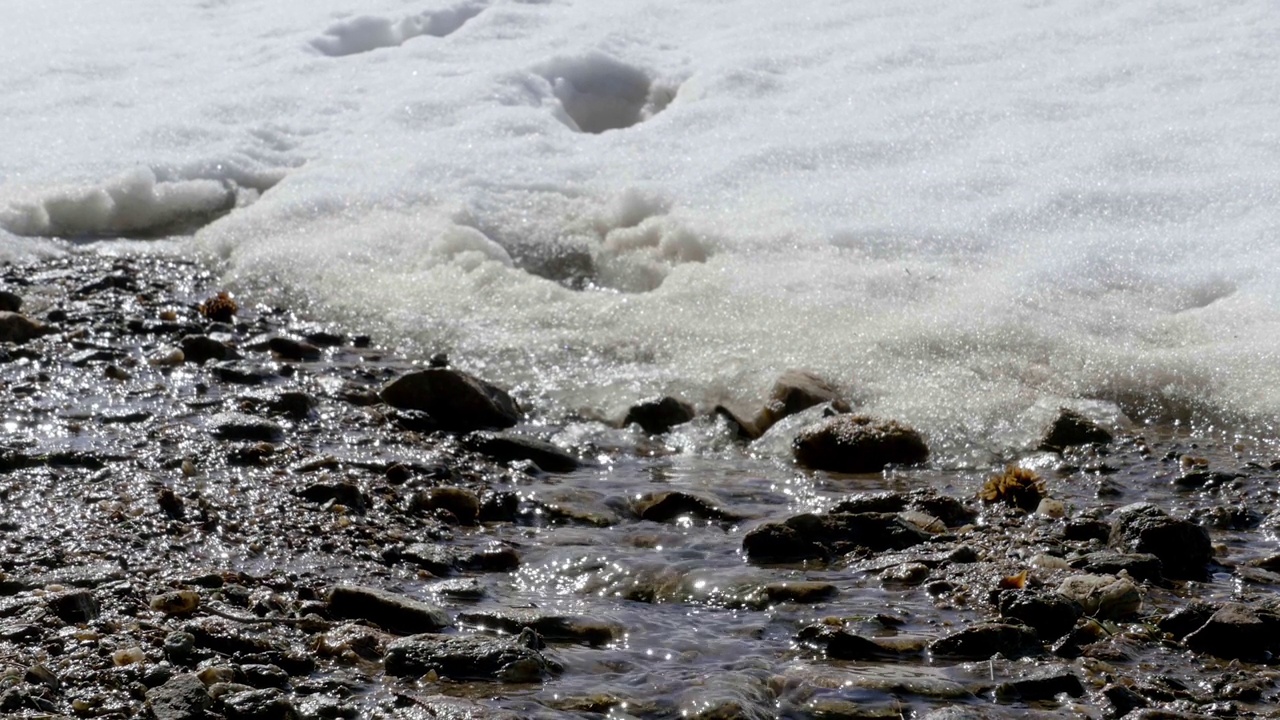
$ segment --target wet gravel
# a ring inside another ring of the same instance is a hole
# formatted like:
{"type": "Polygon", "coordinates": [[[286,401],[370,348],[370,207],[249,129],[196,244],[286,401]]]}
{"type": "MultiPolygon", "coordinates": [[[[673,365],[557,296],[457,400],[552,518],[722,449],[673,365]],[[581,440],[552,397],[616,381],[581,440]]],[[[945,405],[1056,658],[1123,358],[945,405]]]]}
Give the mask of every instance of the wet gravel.
{"type": "MultiPolygon", "coordinates": [[[[86,251],[0,273],[0,713],[18,717],[299,718],[375,717],[648,718],[1278,717],[1275,663],[1280,644],[1280,554],[1276,548],[1278,469],[1269,445],[1154,426],[1103,436],[1076,415],[1047,430],[1045,447],[1011,459],[1021,468],[920,465],[854,475],[808,470],[770,451],[769,431],[753,445],[725,414],[696,417],[684,403],[653,401],[626,426],[547,416],[465,371],[467,358],[398,356],[356,329],[328,326],[224,289],[205,265],[161,256],[113,256],[86,251]],[[431,390],[409,401],[407,377],[431,390]]],[[[769,424],[794,411],[816,428],[842,407],[802,407],[779,401],[769,424]]]]}

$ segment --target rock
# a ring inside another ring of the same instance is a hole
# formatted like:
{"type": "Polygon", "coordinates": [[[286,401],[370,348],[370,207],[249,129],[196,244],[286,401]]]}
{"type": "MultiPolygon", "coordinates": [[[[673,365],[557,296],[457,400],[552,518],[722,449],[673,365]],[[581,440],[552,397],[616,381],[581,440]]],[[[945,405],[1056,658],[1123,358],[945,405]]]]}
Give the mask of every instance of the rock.
{"type": "Polygon", "coordinates": [[[275,688],[267,688],[234,693],[223,698],[222,703],[226,720],[296,720],[300,717],[296,709],[280,690],[275,688]]]}
{"type": "Polygon", "coordinates": [[[1237,659],[1256,662],[1268,659],[1280,638],[1280,617],[1237,603],[1227,603],[1216,611],[1203,626],[1186,636],[1183,642],[1191,649],[1226,659],[1237,659]]]}
{"type": "Polygon", "coordinates": [[[221,382],[240,385],[259,385],[273,381],[279,377],[275,369],[269,366],[256,365],[234,361],[226,361],[213,366],[212,373],[221,382]]]}
{"type": "Polygon", "coordinates": [[[1132,711],[1147,707],[1147,701],[1143,696],[1126,686],[1113,684],[1103,688],[1102,694],[1111,704],[1113,711],[1112,717],[1129,717],[1132,711]]]}
{"type": "Polygon", "coordinates": [[[707,520],[721,522],[736,522],[744,517],[718,508],[707,499],[679,491],[667,491],[647,494],[633,501],[632,508],[640,519],[656,522],[668,522],[682,516],[692,516],[707,520]]]}
{"type": "Polygon", "coordinates": [[[231,347],[225,343],[205,335],[188,335],[181,338],[180,345],[186,362],[202,364],[210,360],[222,361],[240,358],[238,353],[231,347]]]}
{"type": "Polygon", "coordinates": [[[695,416],[695,409],[688,403],[672,397],[663,397],[645,401],[632,406],[626,414],[622,422],[624,427],[637,423],[646,433],[653,434],[667,433],[673,427],[691,421],[695,416]]]}
{"type": "Polygon", "coordinates": [[[415,543],[398,550],[390,549],[384,554],[390,561],[400,560],[409,562],[438,576],[443,576],[458,570],[485,572],[505,572],[517,569],[521,563],[518,553],[510,547],[496,543],[484,548],[473,550],[448,545],[432,543],[415,543]]]}
{"type": "Polygon", "coordinates": [[[1092,574],[1109,575],[1116,575],[1123,571],[1139,581],[1158,581],[1162,576],[1162,563],[1158,557],[1149,553],[1118,553],[1107,550],[1088,554],[1072,565],[1083,569],[1092,574]]]}
{"type": "Polygon", "coordinates": [[[812,407],[830,402],[837,412],[846,413],[850,411],[850,406],[832,385],[814,373],[803,370],[794,369],[784,372],[775,382],[765,404],[752,423],[756,431],[762,434],[779,421],[812,407]]]}
{"type": "Polygon", "coordinates": [[[486,681],[519,683],[538,682],[557,672],[558,668],[534,648],[538,642],[536,633],[526,630],[513,637],[498,637],[421,634],[399,639],[389,644],[384,662],[386,673],[395,676],[421,676],[433,671],[439,677],[457,681],[486,681]]]}
{"type": "Polygon", "coordinates": [[[900,550],[925,541],[931,536],[892,513],[833,513],[825,515],[805,514],[794,516],[781,523],[769,523],[756,528],[744,536],[743,549],[751,562],[793,562],[808,559],[833,557],[859,548],[875,551],[900,550]]]}
{"type": "Polygon", "coordinates": [[[392,632],[409,633],[436,632],[449,624],[449,618],[443,610],[435,605],[390,592],[366,587],[345,585],[336,587],[331,591],[328,600],[328,611],[333,617],[366,620],[392,632]]]}
{"type": "Polygon", "coordinates": [[[38,337],[44,333],[45,326],[16,312],[8,311],[0,311],[0,342],[11,342],[21,344],[38,337]]]}
{"type": "Polygon", "coordinates": [[[1204,576],[1206,566],[1214,556],[1209,533],[1202,527],[1192,522],[1171,517],[1153,503],[1137,503],[1116,510],[1108,542],[1110,546],[1124,553],[1149,553],[1158,557],[1163,565],[1163,572],[1170,577],[1192,579],[1204,576]]]}
{"type": "Polygon", "coordinates": [[[877,421],[865,416],[843,414],[827,418],[803,430],[792,443],[798,464],[814,469],[851,473],[879,473],[887,464],[909,465],[924,462],[928,457],[928,449],[918,432],[894,421],[877,421]]]}
{"type": "Polygon", "coordinates": [[[1000,623],[981,623],[962,630],[936,641],[931,647],[932,652],[938,656],[975,659],[987,659],[999,653],[1010,659],[1014,659],[1042,652],[1043,648],[1034,631],[1023,626],[1000,623]]]}
{"type": "Polygon", "coordinates": [[[1157,622],[1159,629],[1172,635],[1177,639],[1181,639],[1204,625],[1219,609],[1219,605],[1203,602],[1198,600],[1182,606],[1157,622]]]}
{"type": "Polygon", "coordinates": [[[1107,575],[1084,574],[1068,577],[1057,588],[1058,594],[1077,603],[1083,608],[1084,614],[1104,619],[1119,619],[1129,617],[1138,613],[1142,604],[1141,594],[1135,584],[1128,579],[1107,575]]]}
{"type": "Polygon", "coordinates": [[[1080,679],[1073,672],[1065,671],[1052,672],[1002,683],[995,688],[995,697],[1005,700],[1019,700],[1025,702],[1032,702],[1050,700],[1063,693],[1076,698],[1082,697],[1085,693],[1085,689],[1080,679]]]}
{"type": "Polygon", "coordinates": [[[1001,592],[998,599],[998,606],[1002,617],[1017,620],[1035,629],[1040,638],[1046,641],[1051,641],[1061,637],[1071,630],[1082,613],[1082,607],[1074,601],[1056,593],[1027,590],[1011,590],[1001,592]]]}
{"type": "Polygon", "coordinates": [[[471,526],[476,524],[480,513],[480,499],[470,490],[458,487],[437,487],[415,494],[411,506],[416,510],[429,512],[439,510],[447,511],[462,525],[471,526]]]}
{"type": "Polygon", "coordinates": [[[892,654],[884,647],[872,640],[835,627],[822,624],[816,624],[803,627],[795,638],[800,644],[822,652],[825,657],[836,660],[846,660],[859,661],[883,659],[892,654]]]}
{"type": "Polygon", "coordinates": [[[907,507],[908,501],[907,497],[900,493],[889,491],[871,493],[859,493],[845,497],[830,510],[834,513],[864,513],[868,512],[885,513],[895,513],[903,511],[907,507]]]}
{"type": "Polygon", "coordinates": [[[836,586],[830,583],[814,581],[790,581],[784,582],[770,583],[763,588],[765,598],[772,604],[787,602],[802,604],[812,604],[832,599],[839,593],[836,586]]]}
{"type": "Polygon", "coordinates": [[[347,481],[338,482],[319,482],[313,483],[298,491],[298,496],[310,502],[322,504],[333,502],[345,506],[357,512],[363,512],[370,504],[368,497],[357,484],[347,481]]]}
{"type": "Polygon", "coordinates": [[[166,658],[175,665],[183,665],[194,659],[195,643],[195,637],[190,633],[179,631],[172,631],[165,636],[162,647],[166,658]]]}
{"type": "Polygon", "coordinates": [[[1110,534],[1110,525],[1098,520],[1087,518],[1075,518],[1067,521],[1062,528],[1063,538],[1070,541],[1084,541],[1099,540],[1105,542],[1110,534]]]}
{"type": "Polygon", "coordinates": [[[256,442],[281,442],[284,438],[284,432],[282,427],[273,421],[238,412],[224,412],[216,415],[211,419],[210,424],[215,435],[221,439],[230,440],[256,442]]]}
{"type": "Polygon", "coordinates": [[[267,409],[270,413],[282,415],[295,420],[302,420],[310,416],[317,404],[316,399],[307,393],[296,391],[279,392],[268,400],[267,409]]]}
{"type": "Polygon", "coordinates": [[[8,291],[0,291],[0,312],[19,312],[23,303],[23,299],[15,293],[8,291]]]}
{"type": "Polygon", "coordinates": [[[504,462],[519,460],[530,460],[545,472],[570,472],[577,469],[581,464],[578,459],[551,443],[516,433],[504,432],[481,431],[471,433],[463,438],[462,444],[466,448],[504,462]]]}
{"type": "Polygon", "coordinates": [[[533,630],[546,641],[576,643],[592,646],[606,645],[624,636],[625,632],[620,626],[576,616],[552,615],[533,609],[520,608],[483,611],[464,612],[457,615],[457,622],[462,625],[471,625],[487,630],[495,630],[512,635],[517,635],[526,628],[533,630]]]}
{"type": "Polygon", "coordinates": [[[80,589],[54,594],[48,598],[48,603],[55,615],[68,624],[88,623],[98,617],[101,612],[101,608],[92,591],[85,589],[80,589]]]}
{"type": "Polygon", "coordinates": [[[756,427],[753,419],[749,418],[745,413],[725,405],[718,405],[713,410],[714,414],[725,419],[738,439],[744,441],[750,441],[758,438],[764,433],[756,427]]]}
{"type": "Polygon", "coordinates": [[[282,359],[293,361],[311,361],[320,359],[322,355],[321,349],[307,342],[281,336],[277,336],[268,339],[268,348],[276,356],[282,359]]]}
{"type": "Polygon", "coordinates": [[[147,691],[146,698],[156,720],[196,720],[206,717],[206,711],[212,704],[212,700],[207,691],[205,686],[195,674],[190,673],[176,675],[158,687],[147,691]]]}
{"type": "Polygon", "coordinates": [[[428,413],[447,431],[468,432],[474,430],[511,427],[518,422],[520,415],[517,405],[505,391],[468,374],[452,368],[429,368],[408,373],[388,383],[379,394],[383,401],[396,408],[418,410],[428,413]]]}
{"type": "Polygon", "coordinates": [[[1040,445],[1040,449],[1059,452],[1066,447],[1096,443],[1110,443],[1113,438],[1111,433],[1079,413],[1069,409],[1061,408],[1058,416],[1045,432],[1040,445]]]}

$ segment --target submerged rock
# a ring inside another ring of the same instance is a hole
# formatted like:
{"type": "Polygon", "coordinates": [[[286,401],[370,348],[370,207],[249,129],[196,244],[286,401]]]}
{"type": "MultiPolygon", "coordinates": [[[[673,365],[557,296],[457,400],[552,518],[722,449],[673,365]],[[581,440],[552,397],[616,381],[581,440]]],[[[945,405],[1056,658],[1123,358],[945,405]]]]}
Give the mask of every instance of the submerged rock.
{"type": "Polygon", "coordinates": [[[1207,530],[1192,522],[1171,517],[1157,506],[1149,503],[1135,503],[1116,511],[1109,537],[1109,546],[1125,553],[1148,553],[1158,557],[1167,576],[1175,578],[1196,578],[1204,575],[1206,566],[1213,558],[1212,544],[1207,530]]]}
{"type": "Polygon", "coordinates": [[[781,523],[766,523],[748,533],[743,540],[743,549],[751,562],[790,562],[831,557],[860,548],[876,551],[904,549],[925,541],[929,538],[928,534],[892,513],[833,513],[826,515],[803,514],[791,517],[781,523]]]}
{"type": "Polygon", "coordinates": [[[1063,670],[1055,672],[1043,673],[1012,681],[1002,683],[995,688],[995,697],[1007,700],[1020,700],[1024,702],[1051,700],[1057,696],[1064,693],[1072,697],[1079,698],[1085,694],[1085,688],[1079,677],[1070,671],[1063,670]]]}
{"type": "Polygon", "coordinates": [[[734,522],[741,520],[743,516],[726,511],[715,506],[711,501],[701,497],[678,491],[648,493],[633,502],[632,507],[639,518],[656,522],[668,522],[682,516],[693,516],[706,520],[722,522],[734,522]]]}
{"type": "Polygon", "coordinates": [[[543,639],[549,642],[563,642],[599,646],[609,644],[624,635],[624,630],[619,626],[582,617],[549,614],[535,609],[510,609],[464,612],[459,614],[457,620],[459,624],[477,626],[484,629],[495,630],[512,635],[517,635],[526,628],[534,631],[543,639]]]}
{"type": "Polygon", "coordinates": [[[518,683],[537,682],[559,671],[537,648],[538,641],[536,633],[526,630],[513,637],[500,637],[421,634],[400,639],[389,644],[384,662],[387,673],[394,676],[420,676],[433,671],[440,677],[456,681],[485,681],[518,683]]]}
{"type": "Polygon", "coordinates": [[[331,592],[328,599],[328,611],[333,617],[366,620],[393,632],[419,633],[438,631],[450,623],[447,613],[435,605],[390,592],[361,586],[337,586],[331,592]]]}
{"type": "Polygon", "coordinates": [[[422,411],[433,417],[442,429],[459,432],[512,427],[519,421],[520,413],[515,401],[505,391],[474,376],[452,368],[440,367],[410,372],[388,383],[379,393],[383,401],[396,408],[422,411]]]}
{"type": "Polygon", "coordinates": [[[501,461],[528,460],[533,462],[544,471],[553,472],[570,472],[582,465],[578,459],[551,443],[517,433],[507,432],[480,431],[469,434],[463,440],[463,445],[471,450],[501,461]]]}
{"type": "Polygon", "coordinates": [[[866,416],[842,414],[827,418],[803,430],[792,443],[797,463],[813,469],[852,473],[878,473],[890,464],[912,465],[926,461],[930,452],[918,431],[894,421],[878,421],[866,416]]]}
{"type": "Polygon", "coordinates": [[[645,401],[632,406],[628,411],[621,423],[624,427],[634,423],[639,425],[647,434],[659,434],[667,432],[673,427],[694,420],[695,411],[692,405],[674,397],[663,397],[645,401]]]}
{"type": "Polygon", "coordinates": [[[1066,447],[1096,443],[1106,444],[1112,441],[1113,437],[1111,433],[1078,412],[1063,407],[1054,421],[1046,430],[1040,444],[1042,450],[1060,451],[1066,447]]]}
{"type": "Polygon", "coordinates": [[[939,656],[974,659],[987,659],[998,653],[1012,659],[1043,652],[1043,647],[1035,632],[1023,626],[1000,623],[981,623],[959,631],[937,641],[931,647],[932,652],[939,656]]]}
{"type": "Polygon", "coordinates": [[[201,364],[210,360],[220,361],[238,359],[239,355],[232,347],[221,341],[205,335],[186,335],[180,339],[180,346],[186,362],[201,364]]]}

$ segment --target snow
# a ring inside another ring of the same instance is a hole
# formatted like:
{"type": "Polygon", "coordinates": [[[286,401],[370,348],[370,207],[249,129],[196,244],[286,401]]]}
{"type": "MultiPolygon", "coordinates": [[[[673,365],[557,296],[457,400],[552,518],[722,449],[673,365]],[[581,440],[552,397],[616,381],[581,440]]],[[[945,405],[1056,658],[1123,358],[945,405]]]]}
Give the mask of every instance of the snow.
{"type": "Polygon", "coordinates": [[[438,2],[431,0],[205,0],[198,2],[63,0],[4,8],[8,41],[0,49],[0,258],[58,247],[40,236],[99,237],[200,228],[183,246],[224,260],[230,282],[247,292],[272,292],[421,352],[447,350],[487,377],[514,387],[548,411],[614,407],[660,392],[678,392],[702,404],[756,400],[783,368],[810,367],[848,386],[869,410],[918,424],[939,446],[1009,448],[1060,404],[1114,403],[1135,418],[1197,420],[1268,433],[1280,411],[1280,291],[1271,275],[1280,264],[1279,24],[1265,4],[1217,0],[1035,0],[1017,5],[913,0],[890,3],[597,0],[438,2]]]}

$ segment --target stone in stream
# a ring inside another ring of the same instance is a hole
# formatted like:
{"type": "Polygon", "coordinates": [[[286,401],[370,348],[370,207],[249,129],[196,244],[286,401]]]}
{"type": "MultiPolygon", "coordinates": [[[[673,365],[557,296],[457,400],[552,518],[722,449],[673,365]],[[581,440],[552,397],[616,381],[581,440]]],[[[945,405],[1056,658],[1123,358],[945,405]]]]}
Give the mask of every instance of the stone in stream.
{"type": "Polygon", "coordinates": [[[720,509],[707,499],[679,491],[666,491],[647,494],[633,501],[632,509],[640,519],[656,522],[668,522],[682,516],[692,516],[707,520],[719,522],[738,522],[743,516],[720,509]]]}
{"type": "Polygon", "coordinates": [[[440,510],[448,512],[460,525],[471,526],[476,524],[480,514],[480,500],[473,491],[465,488],[448,486],[429,489],[415,494],[410,502],[413,510],[430,512],[440,510]]]}
{"type": "Polygon", "coordinates": [[[449,618],[443,610],[435,605],[390,592],[367,587],[344,585],[333,588],[328,599],[328,611],[333,617],[369,621],[392,632],[415,633],[439,631],[450,623],[449,618]]]}
{"type": "Polygon", "coordinates": [[[202,364],[210,360],[221,361],[238,359],[239,355],[232,347],[223,342],[206,335],[186,335],[180,339],[180,345],[186,362],[202,364]]]}
{"type": "Polygon", "coordinates": [[[995,688],[995,696],[1003,701],[1018,700],[1025,702],[1048,701],[1064,693],[1077,699],[1085,694],[1085,688],[1078,676],[1067,670],[1062,671],[1043,673],[1020,679],[1001,683],[995,688]]]}
{"type": "Polygon", "coordinates": [[[1076,602],[1057,593],[1029,590],[1007,590],[1000,593],[997,603],[1002,617],[1016,620],[1022,622],[1036,630],[1040,638],[1051,641],[1061,637],[1071,631],[1084,609],[1076,602]]]}
{"type": "Polygon", "coordinates": [[[213,701],[208,693],[204,684],[194,673],[183,673],[172,677],[161,685],[146,692],[146,700],[156,720],[196,720],[204,718],[213,701]]]}
{"type": "Polygon", "coordinates": [[[1014,659],[1043,652],[1043,647],[1034,630],[1023,626],[1001,623],[980,623],[964,629],[938,640],[931,647],[932,652],[938,656],[974,659],[987,659],[999,653],[1010,659],[1014,659]]]}
{"type": "Polygon", "coordinates": [[[252,689],[227,695],[221,699],[221,705],[227,720],[298,720],[300,716],[297,710],[280,689],[272,688],[252,689]]]}
{"type": "Polygon", "coordinates": [[[1149,553],[1119,553],[1111,551],[1101,551],[1088,554],[1072,565],[1094,574],[1115,575],[1123,571],[1139,581],[1158,581],[1162,576],[1162,563],[1158,557],[1149,553]]]}
{"type": "Polygon", "coordinates": [[[929,450],[918,431],[894,421],[879,421],[866,416],[842,414],[829,417],[802,430],[792,443],[797,463],[812,469],[851,473],[877,473],[890,464],[908,465],[921,463],[928,459],[929,450]]]}
{"type": "Polygon", "coordinates": [[[370,500],[357,484],[348,481],[337,482],[318,482],[310,484],[296,492],[298,496],[310,502],[323,504],[331,502],[345,506],[357,512],[362,512],[371,505],[370,500]]]}
{"type": "Polygon", "coordinates": [[[455,681],[482,681],[520,683],[537,682],[559,672],[559,668],[535,648],[539,642],[536,632],[526,629],[516,636],[494,637],[471,635],[418,634],[396,640],[388,645],[384,663],[387,674],[395,676],[421,676],[433,672],[439,677],[455,681]]]}
{"type": "Polygon", "coordinates": [[[0,312],[19,312],[23,303],[23,299],[15,293],[8,291],[0,291],[0,312]]]}
{"type": "Polygon", "coordinates": [[[930,535],[892,513],[832,513],[825,515],[805,514],[794,516],[780,523],[767,523],[752,530],[743,538],[743,549],[750,561],[783,563],[831,557],[860,548],[876,551],[899,550],[927,541],[930,535]]]}
{"type": "Polygon", "coordinates": [[[534,609],[517,608],[494,610],[461,612],[456,619],[460,625],[476,626],[488,630],[497,630],[510,635],[516,635],[526,628],[533,630],[543,639],[549,642],[577,643],[592,646],[606,645],[624,636],[625,632],[620,626],[583,617],[548,614],[534,609]]]}
{"type": "Polygon", "coordinates": [[[578,459],[551,443],[517,433],[507,432],[477,431],[469,434],[462,439],[463,446],[470,450],[504,462],[519,460],[528,460],[533,462],[546,472],[570,472],[577,469],[581,464],[578,459]]]}
{"type": "Polygon", "coordinates": [[[781,420],[815,406],[830,403],[836,412],[845,413],[850,412],[850,406],[837,389],[830,383],[816,374],[806,370],[792,369],[784,372],[775,382],[763,408],[756,416],[753,422],[755,429],[762,433],[781,420]]]}
{"type": "Polygon", "coordinates": [[[795,638],[800,644],[820,651],[828,658],[836,660],[851,660],[856,661],[881,660],[904,653],[865,637],[851,633],[845,630],[821,624],[805,626],[795,638]]]}
{"type": "Polygon", "coordinates": [[[223,412],[216,415],[211,419],[210,424],[215,435],[221,439],[256,442],[281,442],[284,438],[284,432],[282,427],[273,421],[238,412],[223,412]]]}
{"type": "Polygon", "coordinates": [[[55,615],[65,622],[71,624],[87,623],[98,617],[101,612],[100,604],[91,590],[80,589],[59,593],[49,596],[48,603],[55,615]]]}
{"type": "Polygon", "coordinates": [[[1194,600],[1160,619],[1157,623],[1159,629],[1172,635],[1177,639],[1181,639],[1205,625],[1212,616],[1220,609],[1221,605],[1194,600]]]}
{"type": "Polygon", "coordinates": [[[16,312],[6,311],[0,311],[0,342],[11,342],[21,344],[40,336],[45,332],[45,326],[16,312]]]}
{"type": "Polygon", "coordinates": [[[279,358],[294,361],[310,361],[319,360],[322,356],[322,351],[316,346],[306,342],[282,336],[274,336],[267,341],[267,345],[272,354],[279,358]]]}
{"type": "Polygon", "coordinates": [[[461,371],[445,367],[434,367],[407,373],[388,383],[379,393],[382,400],[393,407],[425,412],[437,421],[442,429],[459,432],[487,429],[501,429],[513,426],[519,421],[520,412],[514,400],[502,389],[461,371]]]}
{"type": "Polygon", "coordinates": [[[415,543],[403,548],[387,548],[382,555],[389,561],[406,561],[438,576],[444,576],[459,570],[481,572],[506,572],[517,569],[520,564],[519,554],[512,548],[496,543],[477,549],[469,549],[434,543],[415,543]]]}
{"type": "Polygon", "coordinates": [[[1113,438],[1111,433],[1078,412],[1065,408],[1060,408],[1058,416],[1046,430],[1040,444],[1040,449],[1058,452],[1067,447],[1097,443],[1105,444],[1111,442],[1113,438]]]}
{"type": "Polygon", "coordinates": [[[1227,603],[1216,611],[1202,626],[1184,638],[1185,645],[1193,650],[1222,658],[1261,662],[1267,660],[1275,650],[1280,637],[1280,616],[1238,603],[1227,603]]]}
{"type": "Polygon", "coordinates": [[[1207,565],[1213,558],[1213,548],[1208,532],[1196,523],[1172,517],[1152,503],[1136,503],[1121,508],[1115,512],[1109,538],[1109,546],[1124,553],[1149,553],[1160,558],[1165,576],[1180,579],[1195,579],[1205,575],[1207,565]]]}
{"type": "Polygon", "coordinates": [[[694,407],[686,402],[669,396],[644,401],[632,406],[627,412],[622,422],[623,428],[632,424],[637,424],[647,433],[655,435],[668,432],[671,428],[692,421],[696,415],[694,407]]]}
{"type": "Polygon", "coordinates": [[[1083,608],[1084,614],[1105,619],[1120,619],[1136,615],[1142,607],[1142,597],[1136,585],[1126,578],[1107,575],[1082,574],[1066,578],[1057,589],[1058,594],[1077,603],[1083,608]]]}

